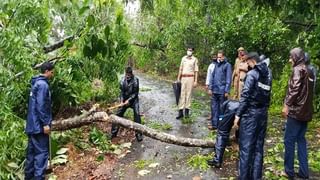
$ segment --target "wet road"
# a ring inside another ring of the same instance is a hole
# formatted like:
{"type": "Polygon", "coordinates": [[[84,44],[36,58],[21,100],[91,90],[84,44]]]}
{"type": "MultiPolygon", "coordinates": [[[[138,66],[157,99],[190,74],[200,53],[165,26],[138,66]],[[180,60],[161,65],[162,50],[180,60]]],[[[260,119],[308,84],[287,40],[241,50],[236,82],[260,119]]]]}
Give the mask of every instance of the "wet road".
{"type": "MultiPolygon", "coordinates": [[[[207,170],[193,169],[187,162],[190,156],[198,154],[206,155],[214,150],[210,148],[206,149],[189,147],[185,147],[164,143],[144,136],[144,140],[140,143],[134,141],[130,153],[120,160],[119,166],[116,169],[113,174],[113,179],[120,179],[129,180],[134,179],[151,180],[159,180],[168,179],[181,180],[194,179],[198,178],[211,180],[216,179],[228,179],[236,176],[236,165],[235,161],[225,164],[224,169],[218,169],[210,168],[207,170]],[[137,174],[141,169],[137,168],[136,164],[143,161],[155,163],[159,163],[157,167],[153,168],[147,166],[142,168],[150,172],[143,176],[137,174]]],[[[171,130],[165,132],[178,136],[203,139],[208,137],[209,132],[207,128],[207,122],[206,117],[208,113],[209,96],[197,97],[193,96],[196,102],[203,104],[206,108],[199,111],[195,118],[195,122],[188,124],[183,124],[180,120],[176,120],[177,110],[173,93],[171,83],[149,77],[143,74],[137,74],[140,80],[140,111],[144,114],[146,124],[151,121],[156,121],[162,124],[167,123],[173,126],[171,130]]]]}

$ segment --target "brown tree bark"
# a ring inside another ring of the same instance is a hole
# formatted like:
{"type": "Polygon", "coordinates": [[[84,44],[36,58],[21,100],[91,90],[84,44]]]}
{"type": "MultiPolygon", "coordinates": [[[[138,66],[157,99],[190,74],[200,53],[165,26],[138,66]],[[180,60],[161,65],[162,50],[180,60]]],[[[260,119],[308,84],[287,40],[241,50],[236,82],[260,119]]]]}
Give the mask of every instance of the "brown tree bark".
{"type": "Polygon", "coordinates": [[[138,131],[151,138],[164,142],[177,145],[189,147],[204,147],[202,148],[210,147],[214,147],[214,141],[208,140],[198,139],[179,137],[166,133],[158,131],[143,125],[134,122],[115,115],[109,115],[105,112],[95,112],[95,107],[89,111],[82,114],[82,115],[67,119],[58,121],[53,121],[52,126],[52,131],[61,131],[69,129],[76,128],[86,125],[88,125],[94,122],[108,122],[117,124],[125,128],[128,128],[133,130],[138,131]]]}

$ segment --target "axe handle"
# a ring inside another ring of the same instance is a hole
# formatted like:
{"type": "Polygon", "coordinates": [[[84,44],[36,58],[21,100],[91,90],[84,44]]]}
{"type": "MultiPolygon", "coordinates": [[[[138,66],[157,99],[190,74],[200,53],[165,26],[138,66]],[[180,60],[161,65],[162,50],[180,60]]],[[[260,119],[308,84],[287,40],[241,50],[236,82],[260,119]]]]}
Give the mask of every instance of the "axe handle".
{"type": "Polygon", "coordinates": [[[51,140],[51,136],[49,133],[49,163],[50,161],[49,165],[49,169],[53,168],[52,167],[52,149],[51,140]]]}
{"type": "Polygon", "coordinates": [[[117,108],[124,106],[124,105],[125,104],[122,103],[118,104],[114,106],[107,108],[108,111],[110,111],[117,108]]]}

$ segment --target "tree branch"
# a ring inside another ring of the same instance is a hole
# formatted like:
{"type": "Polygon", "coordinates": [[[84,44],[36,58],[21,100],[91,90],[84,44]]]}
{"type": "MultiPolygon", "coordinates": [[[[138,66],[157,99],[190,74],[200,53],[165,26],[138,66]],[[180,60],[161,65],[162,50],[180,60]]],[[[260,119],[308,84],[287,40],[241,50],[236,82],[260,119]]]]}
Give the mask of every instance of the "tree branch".
{"type": "Polygon", "coordinates": [[[159,47],[155,47],[151,45],[147,44],[149,45],[145,44],[141,44],[136,42],[134,42],[131,44],[142,48],[144,48],[153,49],[163,51],[161,52],[165,53],[165,50],[166,46],[159,47]]]}
{"type": "MultiPolygon", "coordinates": [[[[50,59],[47,61],[45,62],[50,62],[54,64],[58,62],[59,61],[61,61],[65,58],[63,57],[57,56],[59,57],[55,57],[51,59],[50,59]]],[[[37,69],[40,68],[43,63],[46,63],[44,62],[37,64],[33,66],[33,69],[37,69]]]]}
{"type": "Polygon", "coordinates": [[[53,51],[63,46],[66,40],[67,41],[72,41],[74,38],[73,34],[72,36],[69,36],[51,45],[45,46],[43,49],[45,53],[48,53],[53,51]]]}
{"type": "Polygon", "coordinates": [[[286,24],[291,24],[305,27],[312,28],[310,27],[315,27],[318,25],[313,22],[307,23],[305,23],[292,20],[283,20],[281,21],[286,24]]]}
{"type": "Polygon", "coordinates": [[[211,140],[196,139],[190,138],[178,137],[167,133],[161,132],[140,124],[134,122],[115,115],[109,115],[103,111],[99,112],[95,112],[95,107],[87,112],[83,113],[82,115],[67,119],[57,121],[53,121],[52,126],[52,131],[61,131],[69,129],[76,128],[96,122],[108,122],[120,125],[120,126],[140,132],[149,137],[163,142],[182,146],[191,147],[204,147],[202,148],[210,147],[214,147],[215,142],[211,140]]]}

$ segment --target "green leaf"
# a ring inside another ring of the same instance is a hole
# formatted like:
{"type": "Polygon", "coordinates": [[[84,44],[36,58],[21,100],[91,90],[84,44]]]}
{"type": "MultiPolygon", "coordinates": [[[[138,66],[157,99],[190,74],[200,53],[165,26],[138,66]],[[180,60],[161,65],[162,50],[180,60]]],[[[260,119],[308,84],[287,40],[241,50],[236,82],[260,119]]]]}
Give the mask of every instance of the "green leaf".
{"type": "Polygon", "coordinates": [[[110,33],[110,26],[108,25],[107,24],[104,30],[104,34],[106,39],[109,39],[110,33]]]}
{"type": "Polygon", "coordinates": [[[86,12],[86,11],[90,9],[89,6],[86,6],[82,7],[79,11],[79,15],[81,15],[86,12]]]}
{"type": "Polygon", "coordinates": [[[67,161],[67,159],[61,158],[56,158],[58,159],[53,159],[52,162],[53,165],[58,164],[65,164],[67,161]]]}
{"type": "Polygon", "coordinates": [[[56,153],[58,155],[65,154],[68,150],[68,148],[63,148],[59,149],[56,153]]]}
{"type": "Polygon", "coordinates": [[[18,169],[19,167],[16,163],[12,162],[8,163],[7,166],[11,168],[18,169]]]}
{"type": "Polygon", "coordinates": [[[60,155],[56,156],[55,155],[54,159],[59,159],[59,158],[63,159],[67,159],[68,156],[63,154],[60,155]]]}
{"type": "Polygon", "coordinates": [[[96,161],[100,162],[104,160],[104,155],[99,155],[96,160],[96,161]]]}
{"type": "Polygon", "coordinates": [[[95,17],[93,15],[89,15],[87,19],[88,26],[91,27],[94,25],[95,21],[95,17]]]}

